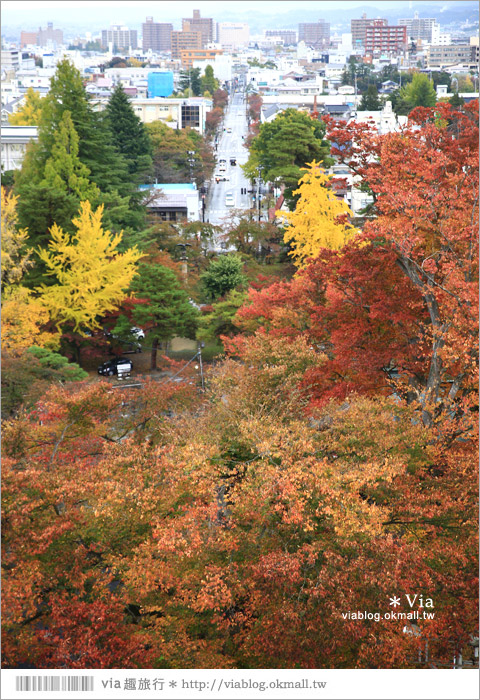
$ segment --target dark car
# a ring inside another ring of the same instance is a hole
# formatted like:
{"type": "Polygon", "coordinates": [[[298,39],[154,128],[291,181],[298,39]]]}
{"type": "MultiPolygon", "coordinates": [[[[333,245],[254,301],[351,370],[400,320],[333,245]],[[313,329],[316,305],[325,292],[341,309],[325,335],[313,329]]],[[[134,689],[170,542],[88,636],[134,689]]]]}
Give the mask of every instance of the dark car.
{"type": "Polygon", "coordinates": [[[230,158],[230,165],[235,166],[236,164],[236,158],[230,158]]]}
{"type": "Polygon", "coordinates": [[[106,376],[112,376],[118,374],[118,372],[123,373],[129,372],[133,369],[133,364],[131,360],[127,358],[121,357],[117,357],[104,363],[98,367],[98,374],[106,376]]]}

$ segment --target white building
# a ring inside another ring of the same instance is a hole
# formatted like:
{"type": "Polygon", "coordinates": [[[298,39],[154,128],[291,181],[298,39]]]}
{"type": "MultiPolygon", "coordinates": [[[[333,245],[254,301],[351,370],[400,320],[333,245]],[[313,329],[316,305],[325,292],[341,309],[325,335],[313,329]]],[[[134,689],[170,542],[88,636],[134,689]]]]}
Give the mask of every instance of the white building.
{"type": "Polygon", "coordinates": [[[355,115],[351,118],[350,122],[365,123],[369,123],[373,125],[380,135],[399,131],[407,124],[408,116],[397,116],[393,111],[391,102],[387,101],[382,110],[370,111],[357,111],[355,115]]]}
{"type": "Polygon", "coordinates": [[[195,184],[187,183],[170,183],[166,184],[141,185],[139,189],[148,193],[147,206],[149,213],[159,220],[165,221],[178,221],[182,220],[195,221],[200,221],[200,200],[199,193],[195,184]]]}
{"type": "MultiPolygon", "coordinates": [[[[205,130],[206,115],[212,108],[212,100],[201,97],[183,98],[145,98],[136,97],[129,99],[135,113],[143,123],[150,123],[158,120],[162,121],[173,129],[192,128],[203,134],[205,130]]],[[[92,104],[98,110],[103,110],[108,100],[102,97],[92,104]]]]}
{"type": "Polygon", "coordinates": [[[232,56],[224,54],[218,54],[212,59],[193,60],[193,68],[200,68],[202,74],[203,74],[207,65],[211,66],[213,70],[215,78],[222,82],[228,81],[232,80],[233,64],[232,56]]]}
{"type": "Polygon", "coordinates": [[[38,130],[36,126],[1,126],[1,172],[20,169],[26,150],[28,144],[32,141],[38,141],[38,130]]]}
{"type": "Polygon", "coordinates": [[[217,24],[217,42],[226,50],[234,50],[238,47],[247,46],[250,40],[250,29],[248,23],[232,22],[225,22],[217,24]]]}

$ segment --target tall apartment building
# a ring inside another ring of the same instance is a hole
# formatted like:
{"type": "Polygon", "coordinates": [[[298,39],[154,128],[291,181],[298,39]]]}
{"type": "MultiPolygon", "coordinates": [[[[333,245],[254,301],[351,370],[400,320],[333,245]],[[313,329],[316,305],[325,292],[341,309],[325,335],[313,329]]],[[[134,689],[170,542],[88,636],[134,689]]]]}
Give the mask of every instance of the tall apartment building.
{"type": "Polygon", "coordinates": [[[370,55],[376,52],[384,54],[396,54],[404,52],[408,48],[407,37],[407,30],[405,26],[392,25],[390,26],[379,23],[384,20],[374,20],[373,24],[366,27],[365,34],[365,53],[370,55]]]}
{"type": "Polygon", "coordinates": [[[296,32],[293,30],[266,30],[265,37],[278,37],[282,39],[284,46],[293,45],[297,44],[296,36],[296,32]]]}
{"type": "Polygon", "coordinates": [[[352,47],[365,46],[365,36],[367,27],[371,27],[375,21],[378,26],[388,26],[388,22],[387,19],[368,19],[365,12],[360,19],[351,19],[352,47]]]}
{"type": "Polygon", "coordinates": [[[478,47],[468,44],[462,45],[438,46],[430,46],[428,50],[428,57],[427,59],[429,68],[441,68],[459,64],[469,65],[478,70],[478,47]]]}
{"type": "Polygon", "coordinates": [[[173,29],[173,25],[169,23],[158,23],[153,21],[153,17],[147,17],[146,22],[142,24],[142,46],[144,51],[149,50],[161,52],[167,51],[171,51],[171,36],[173,29]]]}
{"type": "Polygon", "coordinates": [[[47,46],[49,44],[55,44],[59,45],[63,44],[63,34],[62,30],[57,29],[53,29],[53,23],[49,22],[46,29],[39,28],[37,35],[37,45],[43,47],[47,46]]]}
{"type": "Polygon", "coordinates": [[[108,48],[109,44],[112,43],[114,48],[121,50],[126,50],[130,48],[135,49],[138,47],[137,40],[137,30],[129,30],[128,27],[122,25],[112,24],[108,30],[102,30],[101,35],[101,43],[103,48],[108,48]]]}
{"type": "Polygon", "coordinates": [[[194,50],[203,48],[202,35],[200,31],[188,32],[190,31],[172,31],[171,36],[171,47],[172,59],[180,59],[182,51],[194,50]]]}
{"type": "Polygon", "coordinates": [[[300,23],[298,26],[298,42],[303,41],[308,45],[317,48],[321,48],[329,45],[330,41],[330,24],[321,19],[316,23],[300,23]]]}
{"type": "Polygon", "coordinates": [[[250,38],[250,31],[248,23],[232,22],[224,22],[217,25],[217,40],[224,48],[234,48],[238,46],[244,46],[248,45],[250,38]]]}
{"type": "Polygon", "coordinates": [[[421,40],[431,43],[432,41],[432,33],[437,22],[434,18],[419,18],[418,12],[414,12],[414,18],[399,19],[397,23],[401,26],[406,26],[407,30],[407,37],[415,41],[421,40]]]}
{"type": "Polygon", "coordinates": [[[202,39],[202,49],[209,43],[214,41],[214,23],[212,18],[200,18],[200,10],[193,10],[193,18],[186,18],[182,19],[182,32],[200,32],[202,39]]]}
{"type": "Polygon", "coordinates": [[[37,45],[38,35],[36,32],[31,32],[21,31],[20,44],[20,48],[23,48],[28,45],[37,45]]]}

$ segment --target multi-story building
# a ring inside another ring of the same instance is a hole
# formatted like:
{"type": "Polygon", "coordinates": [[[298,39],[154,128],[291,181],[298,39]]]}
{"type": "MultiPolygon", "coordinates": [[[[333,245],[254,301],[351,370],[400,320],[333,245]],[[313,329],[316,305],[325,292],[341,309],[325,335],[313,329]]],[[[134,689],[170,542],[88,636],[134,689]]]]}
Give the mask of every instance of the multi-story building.
{"type": "Polygon", "coordinates": [[[20,48],[30,45],[37,45],[38,38],[38,34],[35,32],[30,32],[22,31],[20,39],[20,48]]]}
{"type": "Polygon", "coordinates": [[[195,50],[203,48],[202,41],[202,35],[200,31],[172,31],[171,38],[171,49],[172,59],[181,59],[181,51],[195,50]]]}
{"type": "Polygon", "coordinates": [[[173,92],[174,80],[173,71],[153,71],[148,73],[148,98],[159,97],[169,97],[173,92]]]}
{"type": "Polygon", "coordinates": [[[8,50],[1,49],[1,65],[3,70],[12,70],[17,71],[20,67],[21,55],[17,49],[6,49],[8,50]]]}
{"type": "Polygon", "coordinates": [[[356,47],[365,45],[365,36],[367,27],[370,27],[375,21],[378,26],[387,26],[388,22],[387,19],[368,19],[365,12],[360,19],[352,19],[351,24],[352,44],[354,48],[356,47]]]}
{"type": "Polygon", "coordinates": [[[461,64],[471,66],[478,69],[478,47],[468,44],[462,45],[436,46],[429,46],[427,57],[428,68],[441,68],[461,64]]]}
{"type": "Polygon", "coordinates": [[[222,55],[223,51],[219,49],[189,49],[187,50],[182,50],[180,53],[182,68],[191,68],[194,61],[206,61],[210,59],[214,60],[217,55],[222,55]]]}
{"type": "Polygon", "coordinates": [[[293,30],[266,30],[265,35],[266,38],[271,37],[277,37],[283,40],[283,46],[294,45],[297,43],[296,32],[293,30]]]}
{"type": "Polygon", "coordinates": [[[142,46],[144,51],[151,49],[153,51],[158,52],[171,51],[171,37],[173,29],[173,25],[168,23],[158,23],[153,21],[153,17],[147,17],[146,22],[142,24],[142,46]]]}
{"type": "Polygon", "coordinates": [[[420,40],[432,43],[432,32],[434,31],[434,27],[438,25],[434,18],[419,18],[418,12],[414,12],[414,18],[399,19],[397,23],[401,26],[406,26],[407,30],[407,37],[415,42],[420,40]]]}
{"type": "Polygon", "coordinates": [[[248,23],[232,22],[225,22],[217,24],[217,41],[223,47],[227,49],[234,49],[239,46],[244,46],[248,45],[250,38],[250,31],[248,23]]]}
{"type": "Polygon", "coordinates": [[[101,41],[102,47],[107,48],[112,44],[114,50],[120,50],[137,49],[137,30],[131,30],[127,27],[122,25],[112,24],[108,30],[102,30],[101,35],[101,41]]]}
{"type": "Polygon", "coordinates": [[[150,99],[140,98],[133,98],[131,102],[134,111],[143,123],[149,123],[158,120],[164,121],[170,127],[176,129],[182,129],[188,127],[192,128],[203,134],[205,129],[206,115],[212,108],[212,101],[204,98],[194,98],[154,98],[150,99]]]}
{"type": "Polygon", "coordinates": [[[405,26],[393,26],[384,25],[382,20],[374,20],[372,25],[367,26],[365,30],[365,53],[371,55],[377,52],[384,54],[394,54],[403,53],[407,48],[407,30],[405,26]]]}
{"type": "Polygon", "coordinates": [[[24,158],[27,146],[32,141],[38,141],[38,130],[37,126],[1,126],[1,172],[20,169],[24,158]]]}
{"type": "Polygon", "coordinates": [[[214,23],[212,18],[200,18],[200,10],[193,10],[193,18],[186,18],[182,19],[182,32],[201,32],[202,44],[201,48],[203,48],[209,43],[214,42],[214,23]]]}
{"type": "Polygon", "coordinates": [[[322,48],[329,45],[330,41],[330,24],[321,19],[316,23],[300,23],[298,26],[298,42],[303,41],[306,45],[315,47],[316,48],[322,48]]]}
{"type": "Polygon", "coordinates": [[[63,32],[58,29],[53,29],[53,23],[49,22],[46,29],[39,28],[37,36],[37,45],[43,47],[50,45],[48,44],[59,45],[63,45],[63,32]]]}

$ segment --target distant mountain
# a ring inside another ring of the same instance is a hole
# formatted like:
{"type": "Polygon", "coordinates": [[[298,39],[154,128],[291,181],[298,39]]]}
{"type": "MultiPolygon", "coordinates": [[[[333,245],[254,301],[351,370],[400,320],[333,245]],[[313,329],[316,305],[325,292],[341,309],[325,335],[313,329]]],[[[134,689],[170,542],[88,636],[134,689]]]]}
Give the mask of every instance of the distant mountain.
{"type": "MultiPolygon", "coordinates": [[[[433,17],[443,26],[461,27],[468,19],[470,23],[478,22],[479,12],[477,3],[469,0],[434,0],[430,1],[420,0],[384,3],[380,0],[367,0],[366,4],[355,7],[345,7],[341,2],[321,3],[329,9],[322,9],[320,4],[313,1],[307,6],[292,4],[292,8],[285,12],[275,9],[275,3],[270,3],[266,10],[266,4],[260,1],[257,9],[253,11],[244,3],[239,0],[235,0],[228,3],[215,3],[215,10],[209,13],[202,11],[203,16],[212,16],[216,22],[249,22],[251,34],[261,34],[267,29],[298,29],[298,22],[314,22],[321,18],[329,22],[336,31],[350,32],[350,19],[361,17],[364,12],[369,18],[386,17],[390,24],[394,24],[401,18],[413,17],[415,11],[422,17],[433,17]]],[[[69,20],[58,11],[53,25],[63,30],[67,38],[89,31],[96,35],[111,22],[111,13],[108,8],[109,3],[98,2],[99,12],[96,17],[86,19],[84,14],[79,15],[72,12],[77,4],[72,0],[69,4],[69,20]]],[[[10,10],[6,12],[2,10],[3,19],[2,34],[7,40],[18,40],[21,30],[36,30],[40,23],[45,26],[47,20],[52,22],[51,11],[45,9],[45,19],[42,20],[20,16],[10,10]]],[[[144,20],[138,9],[143,3],[133,3],[131,8],[122,8],[122,18],[128,26],[141,32],[141,24],[144,20]]],[[[181,2],[174,4],[162,20],[157,16],[155,21],[171,21],[176,29],[180,29],[182,13],[181,2]]],[[[38,13],[43,4],[38,3],[38,13]]]]}
{"type": "MultiPolygon", "coordinates": [[[[318,9],[312,10],[303,8],[293,9],[285,13],[278,14],[274,17],[269,13],[249,13],[247,20],[252,34],[261,33],[266,29],[276,28],[297,29],[299,22],[315,22],[321,18],[345,32],[350,31],[350,19],[360,18],[364,12],[369,18],[386,17],[391,25],[402,18],[414,17],[414,12],[419,12],[419,17],[434,17],[440,25],[456,24],[460,25],[468,19],[471,22],[478,22],[479,16],[478,4],[471,2],[445,2],[441,3],[407,2],[397,3],[396,7],[386,7],[379,4],[367,4],[354,8],[342,9],[337,6],[341,3],[332,3],[329,10],[319,12],[318,9]]],[[[239,21],[237,13],[229,11],[223,11],[221,20],[217,15],[217,21],[239,21]]]]}

